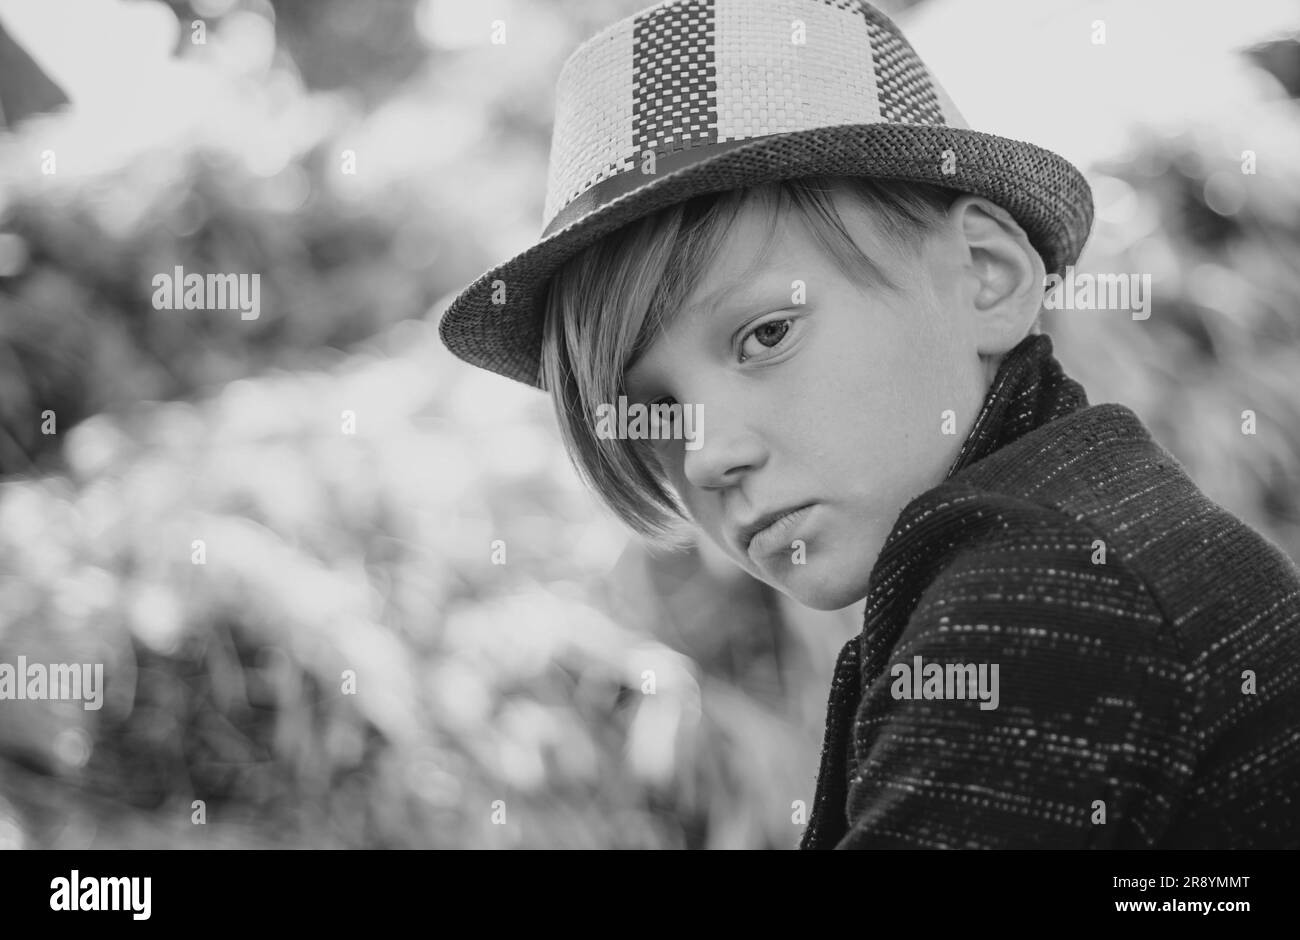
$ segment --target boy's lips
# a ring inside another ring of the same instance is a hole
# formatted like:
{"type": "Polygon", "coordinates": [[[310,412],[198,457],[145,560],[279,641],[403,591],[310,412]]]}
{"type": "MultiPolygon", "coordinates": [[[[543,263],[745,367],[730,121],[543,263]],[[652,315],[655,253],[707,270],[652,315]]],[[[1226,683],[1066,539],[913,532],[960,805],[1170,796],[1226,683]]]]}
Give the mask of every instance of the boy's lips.
{"type": "Polygon", "coordinates": [[[802,519],[815,503],[805,503],[791,506],[761,514],[738,528],[734,539],[742,552],[749,554],[755,549],[764,550],[770,548],[768,543],[802,519]]]}

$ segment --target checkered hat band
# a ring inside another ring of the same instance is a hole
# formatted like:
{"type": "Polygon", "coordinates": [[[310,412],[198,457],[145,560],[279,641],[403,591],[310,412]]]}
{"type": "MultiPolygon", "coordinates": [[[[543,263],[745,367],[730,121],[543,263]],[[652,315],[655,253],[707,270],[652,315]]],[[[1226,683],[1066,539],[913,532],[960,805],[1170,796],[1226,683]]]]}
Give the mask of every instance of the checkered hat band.
{"type": "Polygon", "coordinates": [[[544,211],[544,235],[564,227],[593,209],[671,169],[717,152],[716,148],[770,135],[834,126],[873,123],[968,126],[892,22],[868,4],[845,0],[674,0],[618,22],[585,43],[568,60],[559,78],[544,211]]]}

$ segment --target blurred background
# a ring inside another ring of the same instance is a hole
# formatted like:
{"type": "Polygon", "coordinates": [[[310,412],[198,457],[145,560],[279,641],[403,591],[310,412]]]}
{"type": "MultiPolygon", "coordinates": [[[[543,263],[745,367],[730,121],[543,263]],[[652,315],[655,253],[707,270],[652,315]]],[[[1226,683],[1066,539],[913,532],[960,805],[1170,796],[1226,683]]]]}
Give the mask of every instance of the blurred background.
{"type": "MultiPolygon", "coordinates": [[[[399,847],[794,847],[811,806],[834,654],[860,627],[861,610],[801,611],[709,550],[650,554],[581,488],[563,452],[545,395],[459,363],[436,340],[436,318],[458,288],[534,241],[540,229],[554,85],[564,59],[590,34],[648,5],[644,0],[191,0],[0,0],[0,662],[103,662],[107,696],[97,712],[74,702],[0,701],[0,848],[399,847]],[[260,273],[261,312],[154,309],[153,276],[174,270],[260,273]],[[493,20],[505,21],[506,43],[491,43],[493,20]]],[[[1300,559],[1300,21],[1293,3],[925,1],[884,2],[973,126],[1052,147],[1089,173],[1098,219],[1080,270],[1151,273],[1151,318],[1133,322],[1127,312],[1053,311],[1044,321],[1065,368],[1099,400],[1129,404],[1211,497],[1300,559]],[[1241,434],[1244,410],[1256,412],[1257,434],[1241,434]]]]}

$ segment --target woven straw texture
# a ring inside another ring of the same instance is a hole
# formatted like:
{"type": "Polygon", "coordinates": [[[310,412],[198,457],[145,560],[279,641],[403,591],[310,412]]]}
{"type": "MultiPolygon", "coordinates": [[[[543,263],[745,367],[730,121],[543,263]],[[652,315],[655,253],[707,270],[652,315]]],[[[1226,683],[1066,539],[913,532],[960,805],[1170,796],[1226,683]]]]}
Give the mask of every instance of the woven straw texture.
{"type": "Polygon", "coordinates": [[[460,359],[540,388],[541,300],[547,278],[571,256],[631,221],[694,196],[809,175],[855,175],[933,183],[987,197],[1014,215],[1043,257],[1048,271],[1060,271],[1077,258],[1092,224],[1092,197],[1085,179],[1067,160],[1036,146],[972,130],[891,21],[868,4],[846,0],[671,0],[616,23],[585,42],[565,63],[558,81],[541,239],[535,246],[484,273],[455,298],[438,325],[443,342],[460,359]]]}

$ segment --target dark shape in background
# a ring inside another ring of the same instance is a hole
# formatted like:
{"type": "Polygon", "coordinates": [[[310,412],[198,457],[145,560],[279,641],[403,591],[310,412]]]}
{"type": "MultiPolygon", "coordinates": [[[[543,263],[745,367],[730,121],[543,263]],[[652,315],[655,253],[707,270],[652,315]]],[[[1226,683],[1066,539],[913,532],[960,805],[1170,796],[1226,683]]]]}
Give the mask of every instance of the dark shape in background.
{"type": "Polygon", "coordinates": [[[41,68],[19,43],[5,29],[0,21],[0,127],[11,128],[33,115],[56,110],[69,102],[68,96],[41,68]]]}

